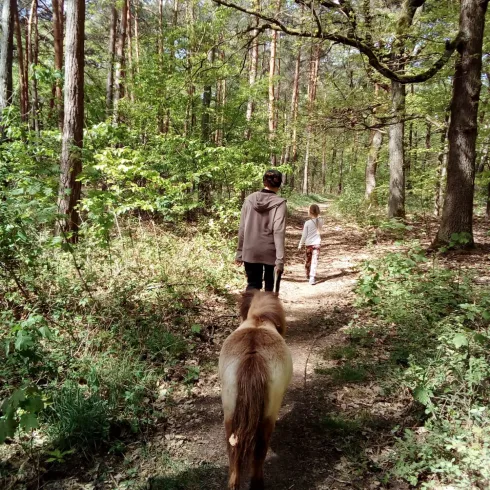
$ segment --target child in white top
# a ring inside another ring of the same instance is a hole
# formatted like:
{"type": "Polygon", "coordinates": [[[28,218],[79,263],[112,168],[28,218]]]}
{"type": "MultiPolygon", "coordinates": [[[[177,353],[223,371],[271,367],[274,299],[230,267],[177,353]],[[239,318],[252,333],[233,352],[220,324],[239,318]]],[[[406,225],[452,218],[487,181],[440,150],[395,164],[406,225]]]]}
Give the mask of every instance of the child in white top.
{"type": "Polygon", "coordinates": [[[306,257],[305,264],[306,276],[309,280],[309,284],[314,285],[319,254],[320,252],[321,237],[320,233],[323,226],[323,219],[319,217],[320,215],[320,209],[318,205],[314,204],[309,207],[309,213],[310,219],[305,222],[301,239],[298,248],[301,249],[302,245],[306,244],[306,257]]]}

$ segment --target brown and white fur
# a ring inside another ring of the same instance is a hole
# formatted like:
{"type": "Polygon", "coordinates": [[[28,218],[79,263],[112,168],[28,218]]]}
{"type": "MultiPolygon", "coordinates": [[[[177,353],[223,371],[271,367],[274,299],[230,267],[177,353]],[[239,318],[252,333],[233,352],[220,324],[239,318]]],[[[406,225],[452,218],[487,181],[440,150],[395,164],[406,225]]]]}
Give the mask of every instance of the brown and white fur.
{"type": "Polygon", "coordinates": [[[242,324],[225,341],[220,354],[219,363],[219,371],[222,389],[222,399],[229,460],[229,490],[239,490],[242,473],[247,471],[252,460],[252,469],[251,490],[259,490],[264,488],[263,477],[263,468],[270,440],[285,392],[292,376],[292,360],[290,351],[283,338],[286,329],[285,314],[279,298],[273,294],[255,291],[251,293],[245,293],[241,307],[242,324]]]}

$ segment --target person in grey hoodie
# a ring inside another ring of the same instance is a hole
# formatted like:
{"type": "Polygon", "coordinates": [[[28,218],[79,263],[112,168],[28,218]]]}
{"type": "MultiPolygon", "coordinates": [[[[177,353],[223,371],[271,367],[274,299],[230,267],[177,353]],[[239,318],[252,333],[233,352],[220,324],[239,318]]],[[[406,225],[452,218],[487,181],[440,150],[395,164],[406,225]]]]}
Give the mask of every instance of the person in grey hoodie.
{"type": "Polygon", "coordinates": [[[264,281],[265,285],[265,291],[273,291],[274,285],[274,267],[278,271],[282,272],[284,268],[284,250],[286,223],[286,199],[276,196],[282,183],[282,173],[273,169],[266,172],[263,178],[264,188],[260,191],[252,194],[246,198],[242,207],[239,231],[239,237],[236,258],[236,265],[244,265],[247,278],[247,290],[256,289],[261,290],[264,281]]]}

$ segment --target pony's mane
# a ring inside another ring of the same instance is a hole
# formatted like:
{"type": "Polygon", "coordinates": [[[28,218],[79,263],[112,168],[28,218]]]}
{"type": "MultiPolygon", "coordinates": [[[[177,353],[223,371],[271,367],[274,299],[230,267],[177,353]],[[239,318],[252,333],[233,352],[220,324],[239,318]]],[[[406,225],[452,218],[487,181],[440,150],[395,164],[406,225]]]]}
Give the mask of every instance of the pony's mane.
{"type": "Polygon", "coordinates": [[[249,320],[253,320],[256,326],[258,326],[265,321],[269,321],[275,325],[279,333],[284,336],[286,329],[286,322],[284,309],[278,297],[274,294],[270,292],[262,292],[256,291],[248,291],[242,294],[242,300],[240,306],[240,313],[242,321],[249,320]]]}

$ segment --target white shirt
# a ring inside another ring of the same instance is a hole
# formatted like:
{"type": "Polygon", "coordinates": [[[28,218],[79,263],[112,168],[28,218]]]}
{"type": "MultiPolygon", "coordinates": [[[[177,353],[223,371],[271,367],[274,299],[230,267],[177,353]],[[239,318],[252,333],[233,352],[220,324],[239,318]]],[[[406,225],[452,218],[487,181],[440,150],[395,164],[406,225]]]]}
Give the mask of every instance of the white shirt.
{"type": "Polygon", "coordinates": [[[305,222],[303,232],[300,243],[300,247],[304,244],[307,246],[316,245],[320,245],[321,241],[321,237],[320,232],[323,226],[323,218],[315,218],[309,220],[305,222]]]}

